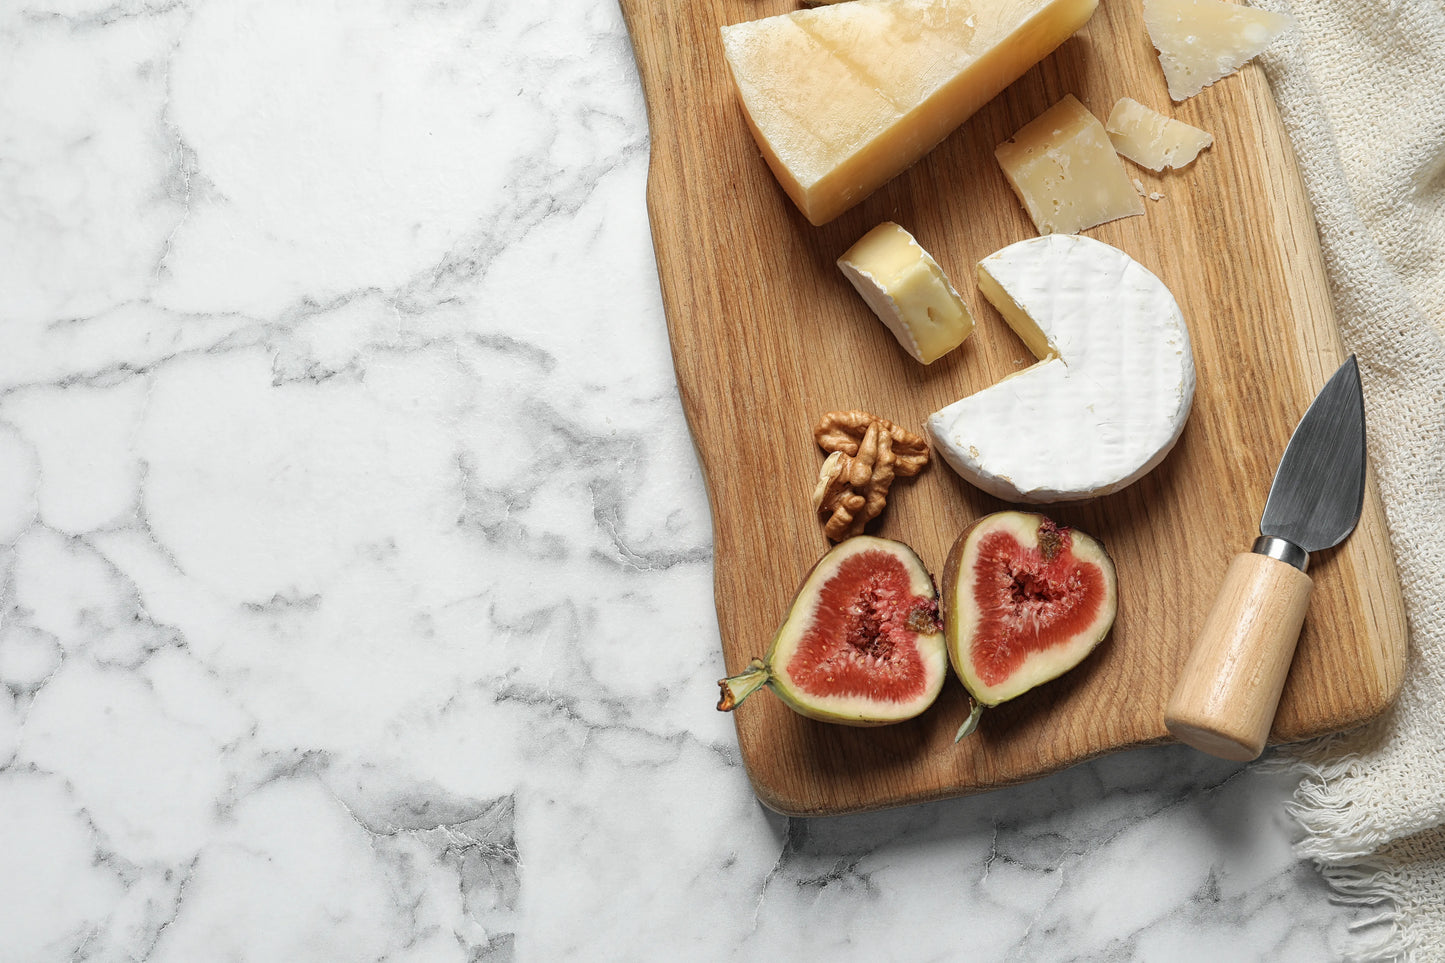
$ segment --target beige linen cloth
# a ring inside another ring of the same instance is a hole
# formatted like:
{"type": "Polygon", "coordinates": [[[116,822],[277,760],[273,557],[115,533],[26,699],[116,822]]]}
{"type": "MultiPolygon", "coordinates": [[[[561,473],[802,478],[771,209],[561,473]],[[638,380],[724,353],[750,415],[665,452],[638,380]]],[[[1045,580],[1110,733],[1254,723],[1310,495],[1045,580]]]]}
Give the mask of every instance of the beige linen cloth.
{"type": "Polygon", "coordinates": [[[1307,832],[1299,851],[1316,861],[1344,901],[1379,907],[1361,933],[1361,959],[1445,960],[1445,342],[1445,4],[1437,0],[1254,0],[1258,5],[1292,14],[1298,25],[1262,57],[1313,204],[1345,347],[1359,356],[1364,384],[1370,454],[1384,497],[1409,620],[1410,648],[1402,691],[1391,711],[1363,729],[1306,746],[1296,754],[1304,776],[1292,808],[1307,832]]]}

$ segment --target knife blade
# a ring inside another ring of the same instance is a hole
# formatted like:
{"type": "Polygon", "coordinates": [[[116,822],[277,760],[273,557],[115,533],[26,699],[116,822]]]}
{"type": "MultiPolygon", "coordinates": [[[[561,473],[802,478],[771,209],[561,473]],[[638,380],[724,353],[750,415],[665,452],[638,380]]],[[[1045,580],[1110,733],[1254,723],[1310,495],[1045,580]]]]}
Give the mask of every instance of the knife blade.
{"type": "Polygon", "coordinates": [[[1362,512],[1365,484],[1365,428],[1362,389],[1355,355],[1351,355],[1324,386],[1298,425],[1282,457],[1263,512],[1260,528],[1262,537],[1283,539],[1311,554],[1340,544],[1353,530],[1362,512]]]}
{"type": "Polygon", "coordinates": [[[1339,545],[1354,530],[1362,510],[1366,475],[1365,426],[1362,388],[1356,358],[1352,354],[1327,382],[1301,418],[1280,460],[1260,522],[1260,535],[1249,552],[1235,556],[1165,708],[1165,726],[1180,741],[1216,756],[1241,761],[1257,758],[1265,746],[1299,636],[1313,584],[1307,573],[1310,555],[1339,545]]]}

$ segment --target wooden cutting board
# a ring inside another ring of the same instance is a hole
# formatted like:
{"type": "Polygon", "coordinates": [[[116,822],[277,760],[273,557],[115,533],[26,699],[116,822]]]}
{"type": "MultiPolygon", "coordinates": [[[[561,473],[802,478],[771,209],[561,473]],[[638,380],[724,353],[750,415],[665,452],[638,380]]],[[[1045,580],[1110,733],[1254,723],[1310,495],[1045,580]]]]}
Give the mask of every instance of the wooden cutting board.
{"type": "MultiPolygon", "coordinates": [[[[1161,277],[1175,295],[1190,326],[1198,376],[1193,412],[1179,444],[1158,469],[1121,493],[1043,510],[1102,539],[1117,563],[1122,604],[1111,636],[1073,672],[986,714],[977,733],[955,746],[951,738],[968,711],[963,688],[951,677],[936,705],[913,722],[873,730],[822,724],[795,715],[770,693],[758,693],[735,712],[739,744],[756,793],[772,809],[796,815],[837,814],[925,801],[1017,783],[1113,750],[1167,741],[1162,707],[1231,556],[1251,545],[1279,455],[1315,392],[1343,359],[1312,215],[1265,79],[1253,64],[1182,104],[1172,106],[1136,0],[1104,0],[1087,26],[993,101],[922,161],[833,223],[813,228],[780,190],[747,129],[721,53],[718,26],[796,9],[793,0],[621,0],[647,99],[651,137],[648,207],[681,399],[706,473],[715,535],[715,597],[727,674],[764,652],[805,572],[828,547],[809,500],[822,457],[810,429],[822,412],[859,407],[919,431],[929,413],[1034,361],[973,284],[975,262],[1007,244],[1037,234],[992,158],[993,147],[1069,92],[1102,118],[1123,95],[1212,132],[1217,142],[1189,169],[1159,175],[1128,164],[1146,191],[1164,195],[1144,213],[1085,232],[1127,252],[1161,277]],[[963,347],[927,368],[908,358],[835,267],[836,256],[883,219],[902,223],[943,266],[973,310],[979,326],[963,347]]],[[[1356,725],[1383,711],[1398,690],[1407,646],[1403,608],[1379,499],[1372,478],[1360,526],[1344,546],[1311,559],[1315,591],[1271,741],[1291,741],[1356,725]]],[[[872,533],[907,541],[937,575],[956,536],[973,518],[1008,506],[968,485],[938,461],[916,479],[899,481],[872,533]]]]}

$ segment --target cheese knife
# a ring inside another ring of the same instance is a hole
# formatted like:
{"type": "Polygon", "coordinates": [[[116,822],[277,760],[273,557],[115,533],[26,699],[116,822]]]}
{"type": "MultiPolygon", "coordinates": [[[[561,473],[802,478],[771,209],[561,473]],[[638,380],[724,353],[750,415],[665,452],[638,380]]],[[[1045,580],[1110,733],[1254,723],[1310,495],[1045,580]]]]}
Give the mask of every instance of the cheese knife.
{"type": "Polygon", "coordinates": [[[1295,650],[1313,585],[1307,571],[1310,554],[1337,546],[1354,530],[1362,510],[1366,472],[1364,407],[1356,358],[1352,354],[1325,384],[1296,427],[1276,471],[1252,550],[1235,556],[1164,711],[1167,730],[1182,742],[1221,758],[1244,761],[1256,758],[1263,750],[1295,650]]]}

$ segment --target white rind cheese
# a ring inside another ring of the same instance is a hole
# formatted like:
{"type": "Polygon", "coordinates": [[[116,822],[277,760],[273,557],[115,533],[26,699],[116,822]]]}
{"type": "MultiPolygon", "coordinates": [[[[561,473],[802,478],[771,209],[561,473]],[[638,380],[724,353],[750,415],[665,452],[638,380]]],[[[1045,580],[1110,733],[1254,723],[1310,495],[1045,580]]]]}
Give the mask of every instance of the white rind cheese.
{"type": "Polygon", "coordinates": [[[1159,55],[1171,98],[1178,102],[1197,94],[1204,88],[1233,73],[1265,49],[1294,22],[1286,15],[1217,0],[1143,0],[1143,12],[1146,29],[1159,55]]]}
{"type": "Polygon", "coordinates": [[[929,364],[958,347],[973,329],[974,323],[967,307],[940,266],[906,229],[893,222],[883,222],[867,233],[836,261],[841,271],[907,352],[922,364],[929,364]]]}
{"type": "Polygon", "coordinates": [[[1180,436],[1192,405],[1196,377],[1187,325],[1173,296],[1157,277],[1122,251],[1091,238],[1073,235],[1048,235],[1009,245],[978,264],[980,287],[1041,362],[934,413],[926,423],[934,448],[955,471],[981,489],[1008,501],[1038,503],[1084,499],[1114,492],[1141,478],[1164,458],[1180,436]]]}

